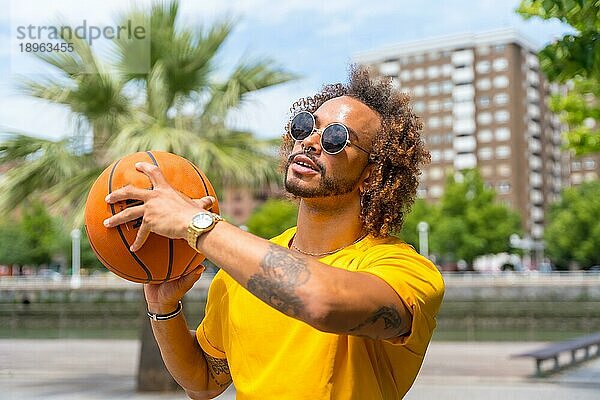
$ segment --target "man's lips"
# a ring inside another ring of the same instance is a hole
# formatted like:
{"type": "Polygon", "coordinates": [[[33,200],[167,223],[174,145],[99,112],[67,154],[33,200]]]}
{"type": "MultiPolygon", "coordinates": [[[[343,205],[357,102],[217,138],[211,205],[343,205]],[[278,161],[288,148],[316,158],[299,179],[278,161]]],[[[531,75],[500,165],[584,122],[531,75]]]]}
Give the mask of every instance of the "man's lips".
{"type": "Polygon", "coordinates": [[[296,155],[293,159],[293,165],[297,165],[303,169],[311,170],[317,172],[321,171],[320,170],[320,169],[314,161],[305,155],[299,154],[300,155],[296,155]]]}

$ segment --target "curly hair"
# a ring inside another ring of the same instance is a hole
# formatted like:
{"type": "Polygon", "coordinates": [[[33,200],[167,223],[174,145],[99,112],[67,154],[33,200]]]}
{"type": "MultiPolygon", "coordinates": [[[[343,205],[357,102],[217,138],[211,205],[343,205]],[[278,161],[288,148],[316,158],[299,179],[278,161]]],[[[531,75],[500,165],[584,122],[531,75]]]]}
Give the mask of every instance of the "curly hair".
{"type": "MultiPolygon", "coordinates": [[[[322,104],[331,99],[343,96],[352,97],[360,101],[379,114],[381,121],[381,128],[374,137],[369,161],[374,167],[362,193],[360,217],[368,233],[376,237],[382,237],[399,232],[404,222],[405,215],[411,210],[416,194],[421,166],[430,161],[430,156],[421,137],[422,123],[411,109],[409,96],[393,88],[391,78],[372,78],[365,67],[350,66],[349,82],[345,84],[337,83],[324,86],[321,91],[313,96],[300,99],[291,105],[290,112],[292,117],[301,111],[315,112],[322,104]]],[[[290,125],[288,121],[280,150],[282,168],[286,166],[287,158],[295,143],[289,134],[290,125]]]]}

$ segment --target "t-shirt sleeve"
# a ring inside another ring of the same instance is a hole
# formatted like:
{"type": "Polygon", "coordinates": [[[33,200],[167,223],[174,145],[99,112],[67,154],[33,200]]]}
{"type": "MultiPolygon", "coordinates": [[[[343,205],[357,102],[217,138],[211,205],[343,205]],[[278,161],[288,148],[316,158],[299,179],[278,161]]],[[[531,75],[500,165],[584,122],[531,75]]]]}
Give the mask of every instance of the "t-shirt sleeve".
{"type": "Polygon", "coordinates": [[[227,287],[221,270],[215,276],[209,288],[208,292],[204,318],[196,329],[196,337],[204,352],[215,358],[227,358],[223,341],[223,323],[222,318],[227,315],[225,310],[223,310],[223,299],[227,294],[227,287]]]}
{"type": "Polygon", "coordinates": [[[412,324],[409,334],[400,337],[387,340],[388,343],[405,346],[415,353],[424,354],[436,325],[435,318],[442,302],[444,291],[444,283],[440,273],[433,263],[420,255],[410,247],[406,245],[380,245],[374,247],[360,264],[357,270],[378,276],[392,287],[412,313],[412,324]]]}

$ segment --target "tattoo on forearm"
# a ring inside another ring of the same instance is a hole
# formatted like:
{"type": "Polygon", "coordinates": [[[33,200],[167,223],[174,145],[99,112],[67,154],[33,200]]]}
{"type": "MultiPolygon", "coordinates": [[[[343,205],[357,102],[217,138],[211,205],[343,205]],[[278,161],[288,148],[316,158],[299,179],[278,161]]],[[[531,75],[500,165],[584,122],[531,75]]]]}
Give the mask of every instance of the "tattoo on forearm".
{"type": "Polygon", "coordinates": [[[304,310],[304,305],[302,301],[295,293],[295,289],[308,281],[311,275],[305,258],[299,257],[290,252],[278,245],[270,244],[268,251],[260,264],[261,272],[250,277],[247,284],[247,289],[259,298],[283,313],[292,316],[299,316],[304,310]]]}
{"type": "Polygon", "coordinates": [[[402,334],[402,321],[399,311],[393,306],[382,306],[364,321],[355,327],[349,330],[350,334],[359,333],[364,328],[377,324],[379,321],[383,320],[385,330],[390,332],[391,336],[390,337],[402,334]]]}
{"type": "Polygon", "coordinates": [[[232,383],[232,380],[228,363],[226,359],[222,359],[216,358],[204,353],[205,358],[207,362],[209,372],[212,379],[217,385],[221,387],[225,387],[232,383]]]}

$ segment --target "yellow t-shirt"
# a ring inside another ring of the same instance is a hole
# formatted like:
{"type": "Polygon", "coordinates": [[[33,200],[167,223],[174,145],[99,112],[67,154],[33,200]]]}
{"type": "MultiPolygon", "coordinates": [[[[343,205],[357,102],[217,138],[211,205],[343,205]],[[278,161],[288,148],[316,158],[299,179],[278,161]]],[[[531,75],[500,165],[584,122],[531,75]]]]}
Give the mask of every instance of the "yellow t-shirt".
{"type": "MultiPolygon", "coordinates": [[[[227,358],[238,398],[262,400],[343,399],[378,400],[401,399],[411,386],[419,370],[436,324],[435,318],[443,297],[444,285],[441,275],[434,265],[408,245],[396,238],[377,238],[367,237],[359,242],[333,254],[323,257],[320,261],[333,267],[371,273],[386,281],[412,310],[413,322],[409,336],[388,340],[376,340],[355,336],[325,333],[274,309],[254,296],[222,270],[217,273],[209,289],[205,316],[196,331],[198,342],[206,353],[216,358],[227,358]]],[[[291,228],[270,241],[286,248],[296,230],[291,228]]]]}

